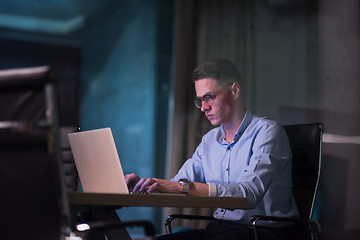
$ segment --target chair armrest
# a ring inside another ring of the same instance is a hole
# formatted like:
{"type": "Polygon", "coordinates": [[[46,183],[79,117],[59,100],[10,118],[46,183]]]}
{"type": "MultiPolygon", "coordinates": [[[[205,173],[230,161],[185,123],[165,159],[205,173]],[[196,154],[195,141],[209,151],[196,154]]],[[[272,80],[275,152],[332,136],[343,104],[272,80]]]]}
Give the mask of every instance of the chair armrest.
{"type": "Polygon", "coordinates": [[[296,223],[299,222],[304,222],[304,220],[297,218],[293,218],[279,217],[273,216],[257,215],[253,215],[249,222],[250,225],[256,225],[258,221],[269,221],[286,222],[296,223]]]}
{"type": "Polygon", "coordinates": [[[309,221],[309,227],[310,225],[311,232],[315,233],[319,233],[323,230],[321,230],[321,226],[319,222],[312,220],[309,221]]]}
{"type": "Polygon", "coordinates": [[[178,218],[179,219],[196,220],[215,220],[215,218],[211,216],[204,216],[194,215],[176,214],[171,214],[173,215],[169,215],[165,221],[165,229],[167,234],[172,233],[171,224],[172,221],[178,218]]]}
{"type": "Polygon", "coordinates": [[[291,218],[281,217],[271,216],[257,215],[253,215],[249,222],[250,225],[255,227],[258,221],[273,221],[282,222],[297,223],[308,224],[311,231],[311,232],[316,233],[317,233],[321,232],[321,228],[320,224],[316,221],[312,220],[309,219],[309,220],[297,218],[291,218]]]}

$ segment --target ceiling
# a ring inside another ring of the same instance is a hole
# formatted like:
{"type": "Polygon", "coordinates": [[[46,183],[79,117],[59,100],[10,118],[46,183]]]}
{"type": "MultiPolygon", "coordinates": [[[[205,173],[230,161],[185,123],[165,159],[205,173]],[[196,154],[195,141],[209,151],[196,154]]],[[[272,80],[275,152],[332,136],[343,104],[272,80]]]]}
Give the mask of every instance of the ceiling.
{"type": "Polygon", "coordinates": [[[90,16],[104,12],[116,3],[117,7],[127,1],[121,0],[60,0],[0,0],[0,28],[5,29],[21,30],[42,33],[60,34],[63,35],[72,33],[82,28],[90,16]]]}

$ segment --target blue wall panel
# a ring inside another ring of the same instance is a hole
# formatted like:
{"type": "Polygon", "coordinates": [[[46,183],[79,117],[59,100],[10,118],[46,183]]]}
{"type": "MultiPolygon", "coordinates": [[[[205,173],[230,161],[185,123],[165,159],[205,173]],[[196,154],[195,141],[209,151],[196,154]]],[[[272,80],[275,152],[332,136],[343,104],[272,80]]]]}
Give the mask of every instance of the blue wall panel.
{"type": "MultiPolygon", "coordinates": [[[[150,177],[154,176],[155,159],[155,141],[156,101],[156,85],[158,81],[157,63],[158,55],[157,29],[158,25],[157,1],[126,1],[127,3],[121,6],[121,11],[115,11],[106,16],[93,20],[94,26],[86,31],[87,38],[84,42],[83,76],[79,92],[80,98],[80,116],[82,129],[86,130],[111,126],[121,161],[125,173],[135,172],[142,177],[150,177]]],[[[151,208],[125,208],[117,212],[123,220],[140,219],[148,219],[154,222],[155,210],[151,208]]]]}

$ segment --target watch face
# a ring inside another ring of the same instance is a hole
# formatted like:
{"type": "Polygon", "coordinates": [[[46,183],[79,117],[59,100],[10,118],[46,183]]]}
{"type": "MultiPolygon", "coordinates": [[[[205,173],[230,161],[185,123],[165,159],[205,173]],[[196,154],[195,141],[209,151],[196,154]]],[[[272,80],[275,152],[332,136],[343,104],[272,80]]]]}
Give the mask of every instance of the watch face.
{"type": "Polygon", "coordinates": [[[178,181],[182,186],[182,193],[183,193],[187,194],[189,191],[190,186],[191,182],[187,179],[181,179],[178,181]]]}

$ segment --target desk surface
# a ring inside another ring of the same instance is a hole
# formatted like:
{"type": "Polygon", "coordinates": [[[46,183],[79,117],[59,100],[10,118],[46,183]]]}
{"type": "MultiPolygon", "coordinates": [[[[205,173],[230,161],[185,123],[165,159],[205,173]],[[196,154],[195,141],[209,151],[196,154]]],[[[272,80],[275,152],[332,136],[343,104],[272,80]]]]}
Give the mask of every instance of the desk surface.
{"type": "Polygon", "coordinates": [[[201,208],[217,208],[248,209],[248,198],[230,197],[196,197],[183,195],[159,194],[113,194],[93,193],[73,192],[69,192],[69,201],[71,205],[96,206],[101,206],[124,207],[130,206],[147,207],[178,207],[201,208]]]}

